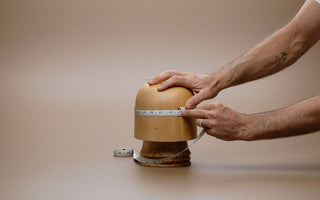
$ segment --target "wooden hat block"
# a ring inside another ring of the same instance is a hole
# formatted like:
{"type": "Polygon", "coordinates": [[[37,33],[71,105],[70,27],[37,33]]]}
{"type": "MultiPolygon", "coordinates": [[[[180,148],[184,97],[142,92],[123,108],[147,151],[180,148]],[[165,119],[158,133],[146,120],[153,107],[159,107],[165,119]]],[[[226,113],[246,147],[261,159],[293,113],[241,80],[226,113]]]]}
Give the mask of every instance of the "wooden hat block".
{"type": "MultiPolygon", "coordinates": [[[[143,145],[139,155],[148,158],[153,158],[153,159],[170,157],[178,153],[182,150],[187,147],[187,141],[196,138],[197,132],[196,122],[194,118],[186,118],[179,116],[139,116],[135,115],[134,134],[135,138],[138,139],[143,140],[143,145]]],[[[178,110],[179,107],[183,107],[188,99],[193,96],[193,93],[189,90],[183,87],[172,87],[163,91],[158,91],[157,89],[159,85],[153,85],[145,84],[140,88],[136,97],[135,110],[178,110]]],[[[160,164],[148,164],[137,162],[142,165],[158,167],[170,167],[187,166],[191,164],[190,157],[191,152],[187,150],[173,159],[160,164]]]]}

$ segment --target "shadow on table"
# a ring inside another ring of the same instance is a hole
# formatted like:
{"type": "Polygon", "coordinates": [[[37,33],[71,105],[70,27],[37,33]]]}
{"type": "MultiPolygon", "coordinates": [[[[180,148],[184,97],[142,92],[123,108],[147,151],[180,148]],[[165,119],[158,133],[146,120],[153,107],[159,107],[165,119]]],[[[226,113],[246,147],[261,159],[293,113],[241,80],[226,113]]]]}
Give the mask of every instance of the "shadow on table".
{"type": "Polygon", "coordinates": [[[305,171],[316,172],[320,172],[320,164],[291,164],[293,165],[287,164],[222,164],[202,163],[195,163],[196,166],[201,168],[205,168],[215,170],[219,170],[234,171],[238,170],[245,171],[305,171]]]}

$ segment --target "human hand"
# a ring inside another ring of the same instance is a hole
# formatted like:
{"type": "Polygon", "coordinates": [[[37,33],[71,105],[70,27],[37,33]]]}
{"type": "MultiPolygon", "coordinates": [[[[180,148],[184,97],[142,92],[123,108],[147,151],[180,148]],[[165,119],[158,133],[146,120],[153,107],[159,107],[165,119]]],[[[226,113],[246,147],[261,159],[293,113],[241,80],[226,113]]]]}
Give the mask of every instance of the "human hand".
{"type": "Polygon", "coordinates": [[[247,115],[240,114],[223,105],[220,103],[211,103],[202,105],[192,110],[182,110],[182,116],[187,117],[192,117],[197,118],[196,122],[198,126],[203,127],[206,131],[206,133],[217,138],[228,141],[235,140],[244,140],[248,141],[253,139],[252,133],[249,129],[251,121],[249,116],[247,115]]]}
{"type": "Polygon", "coordinates": [[[188,100],[185,105],[187,109],[195,108],[201,101],[215,97],[221,89],[219,86],[219,82],[215,75],[207,75],[188,73],[179,72],[171,70],[163,72],[152,78],[147,82],[152,85],[159,83],[163,83],[157,89],[161,91],[173,86],[183,86],[192,90],[195,92],[195,95],[188,100]]]}

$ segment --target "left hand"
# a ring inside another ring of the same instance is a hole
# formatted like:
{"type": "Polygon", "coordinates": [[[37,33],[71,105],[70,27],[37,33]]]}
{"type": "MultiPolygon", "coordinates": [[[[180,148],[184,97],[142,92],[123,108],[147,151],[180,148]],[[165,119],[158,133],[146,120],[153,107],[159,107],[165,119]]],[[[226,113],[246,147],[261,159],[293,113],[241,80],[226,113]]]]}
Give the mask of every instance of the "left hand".
{"type": "Polygon", "coordinates": [[[250,123],[249,116],[238,113],[225,106],[220,103],[211,103],[202,105],[197,108],[191,110],[191,109],[184,110],[182,113],[182,116],[187,117],[193,117],[197,118],[196,122],[199,127],[200,125],[200,120],[202,120],[201,125],[206,131],[206,133],[217,138],[228,141],[235,140],[252,140],[252,133],[248,129],[250,123]]]}
{"type": "Polygon", "coordinates": [[[173,86],[183,86],[195,92],[195,95],[190,98],[186,103],[185,107],[189,109],[196,107],[201,101],[215,97],[219,92],[223,88],[219,85],[223,82],[219,74],[211,75],[207,75],[188,73],[175,71],[171,70],[166,71],[161,73],[150,79],[149,79],[148,83],[151,85],[161,83],[161,84],[157,89],[161,91],[173,86]]]}

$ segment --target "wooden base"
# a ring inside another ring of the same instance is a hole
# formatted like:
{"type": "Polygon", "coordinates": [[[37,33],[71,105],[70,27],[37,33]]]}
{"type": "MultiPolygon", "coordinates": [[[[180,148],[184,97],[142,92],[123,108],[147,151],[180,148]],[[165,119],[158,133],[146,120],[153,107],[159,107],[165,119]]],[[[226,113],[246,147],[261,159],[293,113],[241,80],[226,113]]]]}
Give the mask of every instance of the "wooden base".
{"type": "MultiPolygon", "coordinates": [[[[154,142],[144,141],[143,144],[142,148],[140,152],[140,155],[147,158],[157,159],[160,158],[164,158],[176,155],[178,153],[187,147],[187,143],[186,141],[180,142],[154,142]]],[[[189,149],[187,150],[176,157],[163,163],[157,164],[147,164],[136,161],[137,163],[145,166],[158,167],[175,167],[188,166],[191,164],[190,159],[190,155],[191,153],[189,149]]]]}

